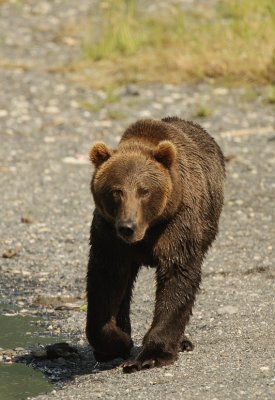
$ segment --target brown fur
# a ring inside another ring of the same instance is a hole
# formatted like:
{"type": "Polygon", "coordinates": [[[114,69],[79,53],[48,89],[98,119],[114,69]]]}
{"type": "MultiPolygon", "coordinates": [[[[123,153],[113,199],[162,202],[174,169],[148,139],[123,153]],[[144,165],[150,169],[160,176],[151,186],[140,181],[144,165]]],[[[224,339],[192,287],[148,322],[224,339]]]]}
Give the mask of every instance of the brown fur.
{"type": "Polygon", "coordinates": [[[94,350],[95,358],[100,361],[119,357],[128,358],[132,346],[130,318],[130,305],[133,285],[141,265],[155,267],[157,287],[154,317],[151,327],[143,339],[143,347],[135,360],[124,362],[124,371],[128,372],[174,363],[180,350],[192,350],[193,345],[184,335],[185,327],[189,320],[201,278],[201,266],[206,252],[216,236],[218,229],[218,222],[223,202],[224,158],[220,149],[211,136],[198,125],[174,117],[161,120],[142,120],[130,126],[123,135],[117,149],[111,152],[103,143],[96,144],[91,148],[90,157],[96,168],[92,179],[91,188],[96,206],[91,229],[91,247],[87,279],[88,308],[87,325],[87,337],[94,350]]]}

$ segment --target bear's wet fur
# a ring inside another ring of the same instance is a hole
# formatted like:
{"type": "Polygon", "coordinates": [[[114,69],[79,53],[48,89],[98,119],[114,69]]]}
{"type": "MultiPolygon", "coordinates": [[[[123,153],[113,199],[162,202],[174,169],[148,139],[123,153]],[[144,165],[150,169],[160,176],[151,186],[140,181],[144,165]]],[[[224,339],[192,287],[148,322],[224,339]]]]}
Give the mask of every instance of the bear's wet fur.
{"type": "Polygon", "coordinates": [[[152,325],[144,337],[142,349],[134,360],[125,361],[123,365],[124,372],[133,372],[138,370],[170,364],[177,359],[179,351],[192,350],[193,346],[184,334],[201,280],[201,267],[205,254],[218,233],[218,223],[223,203],[223,187],[225,175],[224,157],[219,147],[211,136],[197,124],[174,117],[170,117],[160,120],[140,120],[130,126],[124,133],[116,150],[111,150],[103,143],[95,143],[90,152],[90,158],[95,167],[91,187],[96,207],[91,227],[90,250],[87,279],[88,314],[87,319],[87,337],[94,350],[95,358],[99,361],[105,361],[119,357],[128,359],[133,343],[131,338],[130,307],[133,286],[141,265],[156,268],[156,295],[154,315],[152,325]]]}

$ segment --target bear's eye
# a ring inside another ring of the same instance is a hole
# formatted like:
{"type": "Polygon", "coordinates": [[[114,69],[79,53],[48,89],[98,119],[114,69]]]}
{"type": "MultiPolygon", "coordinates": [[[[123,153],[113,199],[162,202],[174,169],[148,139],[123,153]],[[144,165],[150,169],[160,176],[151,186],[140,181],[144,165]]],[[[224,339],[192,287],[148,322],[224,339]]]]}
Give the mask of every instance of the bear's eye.
{"type": "Polygon", "coordinates": [[[143,198],[148,196],[149,194],[149,190],[146,188],[140,188],[139,187],[138,192],[139,197],[142,197],[143,198]]]}
{"type": "Polygon", "coordinates": [[[123,193],[122,192],[120,189],[113,189],[111,192],[111,193],[113,197],[113,198],[117,199],[121,198],[123,193]]]}

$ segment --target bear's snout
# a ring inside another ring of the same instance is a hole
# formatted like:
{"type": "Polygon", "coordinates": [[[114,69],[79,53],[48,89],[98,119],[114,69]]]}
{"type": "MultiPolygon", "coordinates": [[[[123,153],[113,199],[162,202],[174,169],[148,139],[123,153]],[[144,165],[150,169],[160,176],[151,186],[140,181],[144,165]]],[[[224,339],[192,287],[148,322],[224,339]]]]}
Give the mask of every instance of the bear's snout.
{"type": "Polygon", "coordinates": [[[130,240],[133,236],[136,230],[137,226],[135,222],[131,220],[127,220],[120,222],[117,226],[117,232],[120,237],[125,240],[126,238],[126,241],[130,240]]]}

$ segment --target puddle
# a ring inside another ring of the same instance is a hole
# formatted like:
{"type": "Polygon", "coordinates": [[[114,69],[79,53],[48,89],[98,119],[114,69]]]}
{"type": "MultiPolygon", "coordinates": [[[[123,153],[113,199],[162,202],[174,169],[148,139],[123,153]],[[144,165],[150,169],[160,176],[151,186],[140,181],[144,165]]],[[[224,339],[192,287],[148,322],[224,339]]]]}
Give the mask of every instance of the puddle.
{"type": "MultiPolygon", "coordinates": [[[[43,332],[41,327],[36,325],[35,322],[40,320],[39,318],[31,316],[26,316],[16,315],[12,316],[0,315],[0,347],[4,349],[13,349],[18,347],[27,348],[36,345],[53,343],[59,340],[58,338],[49,336],[43,336],[43,332]]],[[[1,307],[0,310],[1,313],[1,307]]]]}
{"type": "Polygon", "coordinates": [[[16,364],[0,364],[0,386],[1,400],[21,400],[25,399],[30,396],[35,396],[47,392],[54,390],[54,386],[46,381],[41,372],[37,371],[32,368],[22,364],[14,363],[16,364]]]}
{"type": "MultiPolygon", "coordinates": [[[[0,347],[3,349],[29,348],[43,344],[57,343],[60,338],[43,335],[43,328],[35,324],[40,318],[33,316],[29,316],[13,315],[16,311],[15,307],[7,305],[0,304],[0,313],[9,315],[0,315],[0,347]]],[[[42,373],[24,364],[16,363],[6,363],[0,362],[0,396],[1,400],[23,400],[30,396],[33,396],[53,390],[55,387],[44,378],[42,373]]]]}

